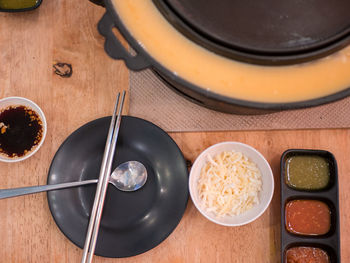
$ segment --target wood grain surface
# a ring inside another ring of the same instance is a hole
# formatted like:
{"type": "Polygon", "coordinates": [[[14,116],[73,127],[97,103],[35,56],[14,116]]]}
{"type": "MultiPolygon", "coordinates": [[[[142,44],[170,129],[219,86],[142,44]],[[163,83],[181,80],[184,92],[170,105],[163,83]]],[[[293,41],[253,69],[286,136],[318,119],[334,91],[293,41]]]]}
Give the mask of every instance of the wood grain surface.
{"type": "MultiPolygon", "coordinates": [[[[7,188],[45,184],[50,163],[59,146],[70,133],[87,122],[102,116],[110,115],[117,92],[128,88],[128,71],[122,62],[110,59],[103,50],[103,39],[97,31],[96,26],[104,11],[101,7],[94,6],[86,0],[75,1],[63,0],[50,1],[44,0],[40,8],[32,12],[16,14],[0,13],[0,98],[11,96],[23,96],[36,102],[45,113],[48,125],[47,137],[41,149],[32,157],[22,162],[9,164],[0,163],[0,188],[7,188]],[[71,78],[63,78],[53,73],[53,65],[56,61],[72,64],[73,72],[71,78]]],[[[238,141],[249,144],[259,150],[271,164],[274,173],[276,186],[273,200],[267,211],[257,221],[245,226],[232,228],[215,225],[200,215],[190,200],[183,218],[173,233],[157,247],[141,255],[123,259],[110,259],[95,256],[94,262],[177,262],[280,262],[280,194],[279,161],[282,153],[290,148],[324,149],[332,152],[338,161],[339,169],[341,240],[342,262],[350,262],[350,223],[349,218],[350,200],[349,196],[350,152],[350,129],[331,129],[324,130],[272,131],[176,133],[170,134],[178,144],[187,159],[194,161],[201,151],[215,143],[225,141],[238,141]]],[[[69,262],[80,262],[82,250],[74,245],[61,233],[51,216],[45,193],[9,199],[0,200],[0,263],[69,262]]]]}

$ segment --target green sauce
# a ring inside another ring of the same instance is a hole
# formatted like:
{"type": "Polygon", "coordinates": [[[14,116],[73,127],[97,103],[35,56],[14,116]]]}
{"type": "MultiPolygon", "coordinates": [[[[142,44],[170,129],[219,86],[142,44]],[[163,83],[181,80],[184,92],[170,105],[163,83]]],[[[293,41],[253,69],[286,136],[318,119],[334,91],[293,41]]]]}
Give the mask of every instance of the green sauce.
{"type": "Polygon", "coordinates": [[[327,160],[319,156],[292,156],[287,159],[286,164],[286,181],[287,185],[293,188],[304,190],[319,190],[325,188],[328,184],[330,179],[329,164],[327,160]]]}
{"type": "Polygon", "coordinates": [[[21,9],[34,7],[37,4],[38,0],[0,0],[0,8],[3,9],[21,9]]]}

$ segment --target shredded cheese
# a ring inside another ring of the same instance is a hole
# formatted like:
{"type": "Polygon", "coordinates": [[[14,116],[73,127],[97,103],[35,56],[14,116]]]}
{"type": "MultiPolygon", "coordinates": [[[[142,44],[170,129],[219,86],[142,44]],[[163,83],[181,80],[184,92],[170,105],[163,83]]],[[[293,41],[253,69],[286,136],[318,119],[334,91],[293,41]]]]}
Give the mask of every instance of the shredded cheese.
{"type": "Polygon", "coordinates": [[[257,166],[254,162],[250,161],[248,157],[239,152],[231,151],[228,152],[224,151],[213,158],[208,155],[208,161],[202,169],[198,182],[198,191],[202,207],[209,212],[213,212],[217,217],[237,215],[241,214],[252,208],[254,205],[259,203],[258,195],[262,188],[261,173],[257,166]]]}

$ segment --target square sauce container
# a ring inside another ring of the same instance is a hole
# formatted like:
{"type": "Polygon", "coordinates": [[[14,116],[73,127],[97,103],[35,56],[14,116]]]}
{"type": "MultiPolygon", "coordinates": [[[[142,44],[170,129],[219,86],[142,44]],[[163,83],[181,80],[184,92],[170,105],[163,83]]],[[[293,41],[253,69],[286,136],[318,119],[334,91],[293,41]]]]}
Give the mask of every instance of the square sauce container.
{"type": "Polygon", "coordinates": [[[284,152],[281,158],[281,263],[287,263],[287,254],[302,257],[301,254],[307,258],[306,254],[313,255],[317,254],[321,257],[328,258],[328,261],[320,260],[316,262],[327,262],[336,263],[340,262],[340,235],[339,212],[338,183],[338,173],[336,161],[332,153],[322,150],[291,149],[284,152]]]}

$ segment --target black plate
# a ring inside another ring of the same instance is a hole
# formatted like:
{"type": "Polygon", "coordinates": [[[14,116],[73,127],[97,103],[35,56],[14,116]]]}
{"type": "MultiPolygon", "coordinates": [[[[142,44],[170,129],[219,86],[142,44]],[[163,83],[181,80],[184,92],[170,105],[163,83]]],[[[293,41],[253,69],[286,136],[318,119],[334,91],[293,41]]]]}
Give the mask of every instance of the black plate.
{"type": "MultiPolygon", "coordinates": [[[[131,160],[139,161],[145,165],[148,173],[148,179],[143,188],[134,192],[121,192],[109,184],[106,197],[96,249],[96,255],[108,257],[124,257],[133,256],[147,251],[158,245],[175,229],[182,217],[188,201],[188,172],[184,158],[179,148],[169,135],[153,124],[138,118],[123,115],[112,169],[116,168],[121,163],[131,160]]],[[[69,136],[57,151],[50,168],[48,178],[48,184],[52,184],[98,178],[110,121],[110,116],[87,123],[69,136]]],[[[61,230],[73,243],[82,248],[84,244],[87,227],[97,185],[90,185],[81,187],[48,192],[48,200],[50,209],[54,219],[61,230]]]]}

